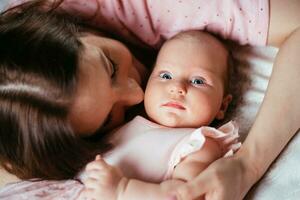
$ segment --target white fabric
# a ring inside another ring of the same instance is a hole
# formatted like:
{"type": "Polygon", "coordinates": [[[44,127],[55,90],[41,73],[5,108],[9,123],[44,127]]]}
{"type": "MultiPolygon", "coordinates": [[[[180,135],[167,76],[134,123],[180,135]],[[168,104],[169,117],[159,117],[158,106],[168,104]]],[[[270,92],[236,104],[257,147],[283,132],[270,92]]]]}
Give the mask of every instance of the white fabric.
{"type": "MultiPolygon", "coordinates": [[[[245,137],[254,120],[265,93],[271,73],[274,59],[278,50],[278,49],[270,47],[243,47],[234,51],[234,57],[238,60],[240,80],[242,82],[240,90],[242,91],[246,91],[242,96],[242,101],[238,105],[238,109],[233,114],[233,118],[240,126],[240,135],[245,137]]],[[[300,134],[298,132],[289,144],[272,165],[268,171],[258,184],[251,190],[245,199],[248,200],[300,200],[300,161],[299,157],[300,153],[300,134]]]]}

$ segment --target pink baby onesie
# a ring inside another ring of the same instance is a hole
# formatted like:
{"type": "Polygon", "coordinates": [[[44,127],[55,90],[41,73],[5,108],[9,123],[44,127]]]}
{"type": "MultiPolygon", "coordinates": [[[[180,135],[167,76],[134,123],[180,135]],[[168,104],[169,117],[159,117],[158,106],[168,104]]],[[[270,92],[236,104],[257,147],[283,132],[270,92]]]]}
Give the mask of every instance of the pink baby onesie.
{"type": "Polygon", "coordinates": [[[194,29],[199,30],[206,30],[220,35],[226,39],[231,39],[241,44],[260,45],[265,45],[267,40],[269,17],[269,0],[174,0],[84,0],[66,0],[63,6],[68,12],[83,18],[88,22],[99,28],[122,36],[127,40],[149,45],[159,48],[163,41],[182,31],[194,29]]]}
{"type": "MultiPolygon", "coordinates": [[[[116,145],[114,149],[106,154],[104,158],[108,163],[121,169],[125,176],[151,182],[160,182],[169,178],[172,174],[174,167],[179,163],[181,159],[191,153],[201,149],[205,141],[205,136],[213,138],[223,147],[224,156],[230,155],[241,146],[237,141],[238,135],[238,129],[234,123],[230,122],[217,129],[210,127],[202,127],[197,129],[189,128],[169,128],[161,126],[151,122],[144,118],[138,116],[113,133],[113,143],[116,145]]],[[[65,181],[37,181],[35,182],[25,181],[9,184],[0,190],[0,199],[11,200],[41,200],[39,199],[48,200],[58,199],[63,200],[74,200],[78,199],[80,193],[84,187],[80,182],[73,180],[67,180],[65,181]]]]}
{"type": "Polygon", "coordinates": [[[131,121],[119,129],[114,133],[112,142],[115,146],[113,150],[107,153],[104,158],[106,162],[120,169],[126,177],[138,179],[150,182],[161,182],[171,177],[174,167],[187,155],[201,149],[206,141],[205,137],[211,137],[217,141],[223,151],[224,156],[232,155],[234,151],[240,147],[240,143],[237,142],[238,134],[238,129],[234,122],[229,122],[218,129],[206,126],[201,127],[197,129],[191,128],[170,128],[156,124],[142,117],[138,116],[131,121]]]}

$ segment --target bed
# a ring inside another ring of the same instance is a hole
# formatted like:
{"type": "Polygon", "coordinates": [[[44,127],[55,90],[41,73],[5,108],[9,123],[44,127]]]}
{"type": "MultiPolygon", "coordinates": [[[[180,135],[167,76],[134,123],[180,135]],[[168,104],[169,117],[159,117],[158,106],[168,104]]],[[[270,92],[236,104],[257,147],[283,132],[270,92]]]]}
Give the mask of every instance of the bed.
{"type": "MultiPolygon", "coordinates": [[[[272,71],[272,65],[276,54],[278,50],[276,48],[268,47],[233,47],[233,55],[236,60],[236,65],[235,69],[237,74],[233,80],[234,85],[234,89],[236,98],[228,117],[232,118],[240,124],[241,139],[244,140],[254,120],[265,93],[270,75],[272,71]]],[[[261,180],[254,186],[245,199],[250,200],[293,200],[300,199],[300,173],[299,169],[300,165],[300,160],[298,156],[300,153],[300,135],[297,133],[288,145],[273,164],[261,180]]],[[[8,182],[13,182],[17,180],[15,177],[8,174],[2,169],[0,169],[0,187],[3,187],[4,184],[8,182]]],[[[0,10],[4,8],[8,0],[0,0],[0,10]]]]}
{"type": "MultiPolygon", "coordinates": [[[[254,120],[265,93],[272,70],[272,65],[278,49],[270,47],[244,47],[236,49],[233,56],[237,59],[239,67],[238,71],[240,77],[241,89],[242,96],[240,100],[237,104],[238,110],[234,111],[233,118],[238,121],[241,127],[241,134],[242,138],[245,138],[246,134],[254,120]]],[[[260,181],[252,189],[245,198],[247,200],[296,200],[300,199],[300,170],[299,172],[300,162],[299,156],[300,150],[300,134],[298,132],[289,143],[260,181]]]]}
{"type": "MultiPolygon", "coordinates": [[[[242,142],[245,139],[250,128],[254,121],[256,115],[264,97],[272,70],[274,59],[279,49],[272,47],[265,47],[235,46],[232,51],[236,62],[236,67],[235,78],[231,79],[235,98],[235,100],[228,116],[231,119],[237,121],[240,126],[240,133],[242,142]]],[[[275,161],[270,167],[267,172],[257,184],[253,187],[245,198],[245,200],[296,200],[300,199],[300,158],[299,160],[300,147],[300,130],[292,139],[275,161]]]]}

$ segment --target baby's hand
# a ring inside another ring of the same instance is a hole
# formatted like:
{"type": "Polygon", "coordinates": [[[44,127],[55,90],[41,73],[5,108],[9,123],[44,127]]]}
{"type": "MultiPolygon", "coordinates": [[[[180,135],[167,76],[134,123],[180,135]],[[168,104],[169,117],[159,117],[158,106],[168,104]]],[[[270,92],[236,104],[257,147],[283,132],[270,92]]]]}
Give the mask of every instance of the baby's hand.
{"type": "Polygon", "coordinates": [[[91,162],[87,165],[85,170],[84,173],[84,179],[82,180],[83,184],[84,182],[85,188],[81,194],[81,198],[86,199],[91,199],[95,200],[99,199],[104,200],[116,200],[117,198],[117,189],[120,182],[122,178],[122,175],[120,171],[113,167],[109,165],[98,155],[95,160],[91,162]]]}

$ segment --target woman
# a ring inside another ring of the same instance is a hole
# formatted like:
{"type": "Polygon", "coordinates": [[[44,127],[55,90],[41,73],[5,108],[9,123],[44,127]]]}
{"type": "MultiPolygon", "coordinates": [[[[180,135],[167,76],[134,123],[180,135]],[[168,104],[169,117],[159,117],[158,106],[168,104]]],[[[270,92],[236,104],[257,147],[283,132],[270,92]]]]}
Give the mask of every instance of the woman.
{"type": "MultiPolygon", "coordinates": [[[[254,183],[262,176],[269,166],[289,140],[296,132],[299,127],[299,123],[295,120],[300,118],[300,112],[296,102],[299,97],[299,84],[300,62],[297,55],[299,48],[298,43],[300,42],[299,19],[300,17],[297,11],[300,7],[300,1],[293,0],[282,2],[278,0],[270,0],[270,24],[267,44],[280,46],[280,50],[276,59],[274,69],[268,90],[261,109],[253,126],[242,148],[231,159],[221,159],[215,162],[193,181],[180,188],[175,195],[180,199],[193,199],[201,195],[205,195],[206,199],[242,199],[254,183]],[[283,106],[286,102],[290,102],[287,106],[283,106]],[[264,154],[264,158],[256,156],[264,154]],[[277,123],[280,119],[281,123],[277,123]]],[[[99,129],[102,124],[106,125],[110,128],[122,121],[122,107],[139,102],[134,96],[128,95],[126,99],[122,99],[122,91],[132,91],[120,87],[112,88],[108,85],[105,95],[112,98],[108,98],[106,102],[102,107],[107,112],[101,111],[101,115],[90,117],[94,120],[86,120],[79,116],[95,114],[97,109],[90,106],[93,102],[89,96],[94,94],[95,89],[89,90],[92,91],[81,94],[80,91],[84,91],[87,89],[78,89],[79,93],[72,100],[72,105],[69,109],[68,115],[68,119],[73,130],[77,133],[91,133],[99,129]],[[77,97],[81,100],[76,101],[77,97]]],[[[86,44],[94,44],[96,41],[92,39],[87,39],[86,44]]],[[[7,168],[12,169],[15,163],[7,163],[7,168]]],[[[111,23],[114,29],[119,23],[111,23]]],[[[111,77],[115,68],[111,67],[111,77]]],[[[84,12],[80,17],[87,17],[84,12]]],[[[126,76],[123,81],[127,82],[128,78],[126,76]]],[[[131,35],[139,37],[138,33],[131,35]]],[[[148,40],[141,40],[143,44],[148,40]]],[[[100,13],[98,17],[104,17],[100,13]]],[[[99,96],[101,100],[106,98],[99,96]]],[[[75,168],[79,170],[82,166],[75,168]]],[[[72,11],[76,10],[73,6],[72,11]]],[[[121,61],[122,64],[127,62],[121,61]]]]}
{"type": "Polygon", "coordinates": [[[94,157],[96,151],[100,152],[108,146],[105,142],[101,145],[93,143],[91,139],[83,139],[87,136],[98,133],[100,128],[104,129],[114,127],[123,121],[125,108],[140,103],[143,98],[143,92],[140,85],[146,74],[144,67],[137,62],[127,48],[118,41],[83,30],[79,30],[79,26],[66,17],[51,11],[47,13],[36,8],[36,4],[26,4],[22,13],[13,10],[9,11],[1,16],[0,34],[1,46],[1,88],[1,163],[4,163],[4,167],[20,178],[44,178],[55,179],[72,178],[83,167],[85,162],[94,157]]]}

